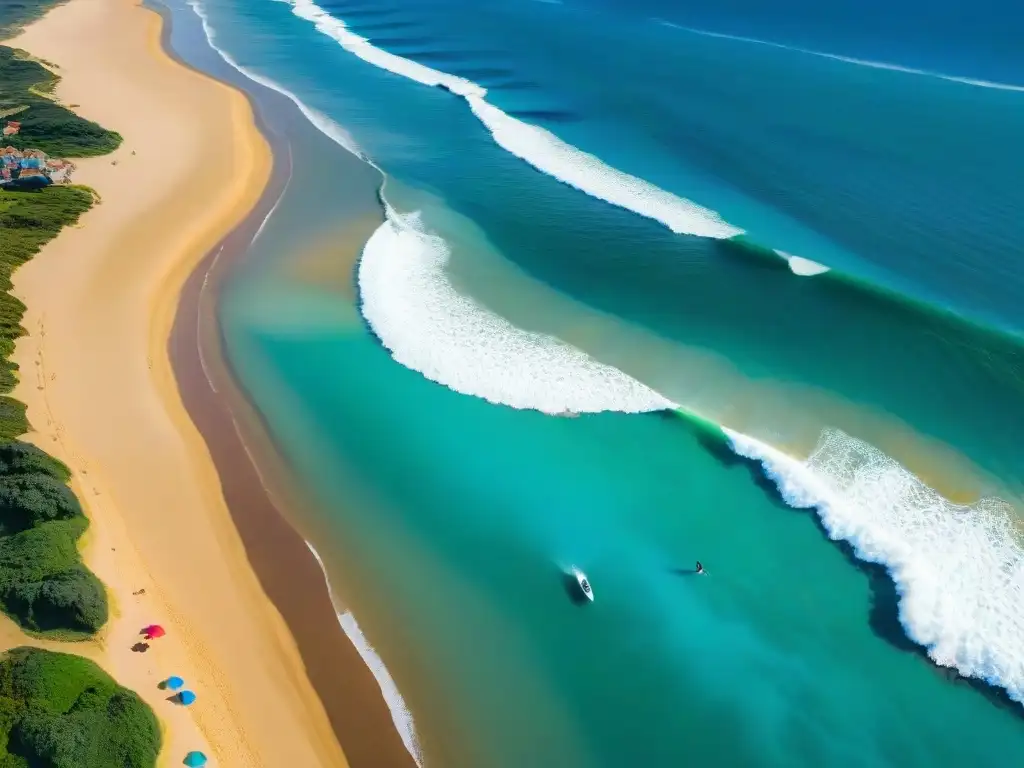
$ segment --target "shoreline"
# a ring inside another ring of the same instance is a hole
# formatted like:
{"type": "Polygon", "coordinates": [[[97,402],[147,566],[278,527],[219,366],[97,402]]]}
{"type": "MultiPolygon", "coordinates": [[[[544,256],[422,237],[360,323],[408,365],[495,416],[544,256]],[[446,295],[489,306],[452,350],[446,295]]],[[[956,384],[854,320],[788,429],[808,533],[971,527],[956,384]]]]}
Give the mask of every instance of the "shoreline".
{"type": "MultiPolygon", "coordinates": [[[[63,647],[94,659],[152,705],[166,732],[161,765],[198,746],[211,751],[212,765],[269,766],[288,760],[311,766],[348,765],[283,618],[261,589],[222,497],[225,481],[216,475],[208,449],[185,410],[171,368],[168,346],[183,290],[215,241],[247,218],[262,197],[271,173],[271,150],[255,123],[249,99],[238,89],[169,56],[162,16],[129,0],[72,0],[28,24],[9,44],[59,64],[62,80],[57,92],[81,114],[122,132],[126,144],[110,156],[80,162],[79,179],[97,190],[103,200],[76,227],[65,230],[15,275],[15,293],[29,305],[24,324],[30,331],[17,348],[23,379],[13,394],[27,404],[34,429],[26,436],[67,462],[74,472],[73,484],[92,521],[83,549],[85,560],[106,585],[112,604],[112,619],[97,640],[63,647]],[[171,673],[185,675],[201,698],[193,708],[170,707],[155,684],[171,673]],[[142,625],[156,619],[169,628],[168,637],[144,655],[128,651],[142,625]],[[231,158],[232,174],[201,176],[205,166],[231,158]],[[103,98],[120,83],[127,98],[103,98]],[[46,357],[46,378],[31,364],[46,357]]],[[[25,641],[4,629],[4,641],[25,641]]]]}
{"type": "Polygon", "coordinates": [[[187,412],[206,443],[222,483],[228,507],[256,575],[291,632],[312,684],[351,765],[362,768],[412,768],[421,760],[403,741],[388,696],[369,660],[364,657],[334,601],[330,578],[316,550],[283,510],[301,508],[307,504],[293,482],[296,476],[271,436],[268,425],[247,394],[223,350],[223,333],[216,314],[221,290],[286,195],[292,178],[292,150],[284,128],[274,129],[266,114],[294,113],[303,124],[309,121],[290,96],[253,79],[227,62],[229,75],[237,75],[241,84],[202,69],[179,56],[172,45],[173,12],[163,4],[152,9],[162,17],[161,43],[166,54],[180,65],[238,90],[248,100],[258,129],[271,147],[272,174],[261,196],[245,217],[197,264],[183,286],[168,343],[170,362],[187,412]]]}
{"type": "MultiPolygon", "coordinates": [[[[227,504],[253,567],[271,601],[278,608],[293,635],[312,682],[351,764],[368,768],[409,767],[417,764],[402,742],[375,676],[342,626],[326,572],[314,548],[281,510],[303,505],[285,457],[277,449],[262,416],[249,399],[223,351],[223,333],[216,316],[217,296],[283,197],[291,176],[291,153],[286,138],[267,128],[258,100],[247,91],[258,123],[273,147],[274,169],[263,196],[240,223],[209,251],[188,278],[183,289],[168,346],[172,366],[185,407],[206,442],[221,480],[227,504]]],[[[286,96],[261,86],[282,109],[299,112],[286,96]]]]}

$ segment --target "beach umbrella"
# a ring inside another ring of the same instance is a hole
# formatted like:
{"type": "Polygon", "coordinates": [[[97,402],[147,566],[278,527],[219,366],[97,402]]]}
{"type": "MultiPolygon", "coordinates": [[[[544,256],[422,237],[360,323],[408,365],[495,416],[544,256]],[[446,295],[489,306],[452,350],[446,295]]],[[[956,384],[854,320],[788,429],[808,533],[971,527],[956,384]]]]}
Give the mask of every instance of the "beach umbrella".
{"type": "Polygon", "coordinates": [[[162,626],[155,624],[147,626],[143,629],[143,633],[146,637],[146,639],[153,639],[163,637],[166,633],[165,629],[162,626]]]}
{"type": "Polygon", "coordinates": [[[192,751],[186,755],[183,764],[192,768],[200,768],[206,765],[208,760],[204,753],[197,751],[192,751]]]}
{"type": "Polygon", "coordinates": [[[165,687],[173,691],[176,691],[183,687],[184,681],[181,677],[175,676],[170,676],[165,682],[165,687]]]}
{"type": "Polygon", "coordinates": [[[190,690],[182,690],[178,695],[178,699],[181,704],[188,706],[192,704],[197,698],[195,693],[190,690]]]}

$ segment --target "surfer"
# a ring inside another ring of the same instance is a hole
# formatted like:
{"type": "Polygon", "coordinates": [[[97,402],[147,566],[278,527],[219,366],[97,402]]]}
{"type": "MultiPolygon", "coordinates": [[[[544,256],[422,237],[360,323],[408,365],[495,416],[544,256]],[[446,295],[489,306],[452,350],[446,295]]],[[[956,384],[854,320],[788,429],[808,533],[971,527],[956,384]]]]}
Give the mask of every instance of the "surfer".
{"type": "Polygon", "coordinates": [[[695,572],[696,574],[701,575],[705,574],[705,571],[700,561],[696,561],[696,565],[695,572]]]}

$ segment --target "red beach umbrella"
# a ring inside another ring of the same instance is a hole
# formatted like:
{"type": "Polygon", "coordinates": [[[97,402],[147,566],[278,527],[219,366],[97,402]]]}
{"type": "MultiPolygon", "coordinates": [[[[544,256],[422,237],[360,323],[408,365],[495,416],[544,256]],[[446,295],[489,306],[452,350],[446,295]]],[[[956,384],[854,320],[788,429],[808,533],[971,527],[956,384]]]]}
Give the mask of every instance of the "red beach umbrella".
{"type": "Polygon", "coordinates": [[[153,624],[144,628],[142,632],[145,635],[146,639],[153,639],[163,637],[166,633],[165,629],[159,625],[153,624]]]}

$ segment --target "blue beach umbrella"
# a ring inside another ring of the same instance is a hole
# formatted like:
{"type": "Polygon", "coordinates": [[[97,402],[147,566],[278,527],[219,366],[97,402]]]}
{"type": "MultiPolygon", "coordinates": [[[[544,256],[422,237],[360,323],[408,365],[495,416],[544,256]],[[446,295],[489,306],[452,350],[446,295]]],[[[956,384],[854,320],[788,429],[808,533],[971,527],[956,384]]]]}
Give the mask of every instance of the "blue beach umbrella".
{"type": "Polygon", "coordinates": [[[206,765],[208,760],[205,754],[198,751],[194,751],[187,754],[183,762],[184,765],[193,768],[200,768],[206,765]]]}
{"type": "Polygon", "coordinates": [[[173,691],[177,691],[184,685],[184,681],[181,677],[175,676],[171,676],[165,680],[164,685],[167,688],[173,691]]]}
{"type": "Polygon", "coordinates": [[[180,703],[186,706],[191,705],[197,698],[195,693],[190,690],[182,690],[178,695],[178,699],[180,703]]]}

